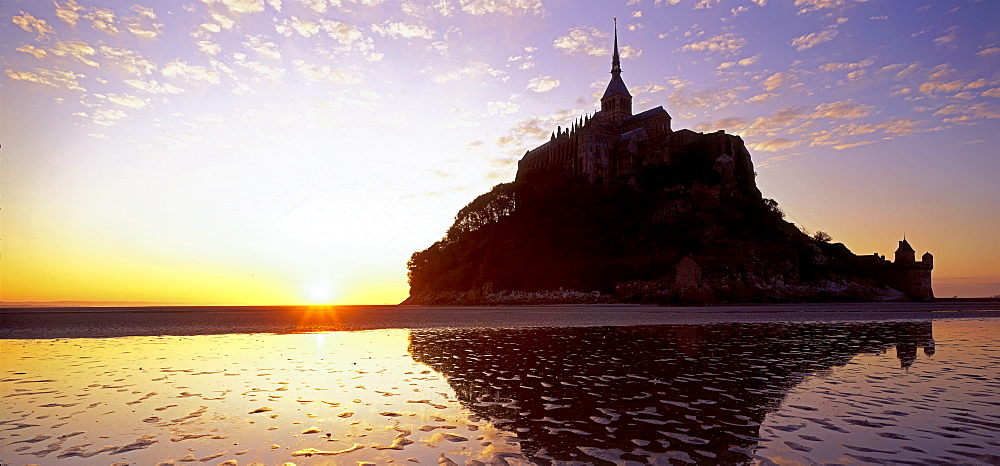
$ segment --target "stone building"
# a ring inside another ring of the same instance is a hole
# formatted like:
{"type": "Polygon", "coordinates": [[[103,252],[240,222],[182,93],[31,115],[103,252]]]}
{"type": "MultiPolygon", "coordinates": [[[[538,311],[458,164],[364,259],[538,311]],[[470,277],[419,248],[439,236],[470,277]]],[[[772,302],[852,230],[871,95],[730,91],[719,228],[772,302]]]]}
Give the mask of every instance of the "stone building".
{"type": "Polygon", "coordinates": [[[761,195],[755,184],[752,162],[741,138],[720,130],[714,133],[699,133],[685,129],[673,131],[669,114],[661,105],[633,115],[632,96],[622,78],[617,33],[615,29],[611,73],[612,77],[601,99],[599,111],[579,118],[566,128],[558,127],[547,142],[526,152],[518,164],[518,178],[533,170],[554,170],[577,176],[586,177],[592,184],[611,183],[634,184],[642,168],[648,165],[682,166],[701,165],[716,170],[723,182],[715,194],[736,197],[761,195]]]}
{"type": "Polygon", "coordinates": [[[923,301],[930,301],[934,299],[932,287],[931,272],[933,268],[933,255],[928,252],[922,255],[921,261],[915,261],[915,251],[905,238],[900,241],[897,249],[894,254],[894,261],[887,261],[885,257],[874,253],[875,259],[881,268],[885,282],[905,295],[908,299],[923,301]]]}

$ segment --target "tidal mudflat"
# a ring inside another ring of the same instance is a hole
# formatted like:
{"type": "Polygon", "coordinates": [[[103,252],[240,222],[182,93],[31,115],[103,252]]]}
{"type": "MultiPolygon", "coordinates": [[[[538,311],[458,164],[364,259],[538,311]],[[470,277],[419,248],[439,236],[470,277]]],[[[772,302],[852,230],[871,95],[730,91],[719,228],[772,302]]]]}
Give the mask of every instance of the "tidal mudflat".
{"type": "Polygon", "coordinates": [[[930,320],[805,322],[719,322],[696,324],[505,328],[448,327],[278,334],[269,333],[0,340],[0,464],[283,464],[427,463],[432,464],[629,463],[905,463],[998,464],[1000,456],[1000,318],[930,320]]]}

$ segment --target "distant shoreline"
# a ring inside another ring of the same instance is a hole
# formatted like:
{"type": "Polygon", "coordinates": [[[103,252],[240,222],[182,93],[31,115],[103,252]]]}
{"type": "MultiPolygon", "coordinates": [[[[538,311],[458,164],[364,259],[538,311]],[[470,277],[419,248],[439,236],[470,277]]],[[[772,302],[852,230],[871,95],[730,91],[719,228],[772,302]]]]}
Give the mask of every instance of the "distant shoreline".
{"type": "Polygon", "coordinates": [[[709,307],[664,307],[652,305],[581,305],[441,307],[391,305],[351,306],[184,306],[7,308],[0,310],[0,339],[97,338],[128,336],[185,335],[265,333],[294,333],[328,331],[394,329],[564,327],[625,326],[677,324],[705,324],[731,322],[815,322],[925,320],[967,318],[1000,318],[1000,301],[984,302],[799,304],[713,306],[709,307]]]}

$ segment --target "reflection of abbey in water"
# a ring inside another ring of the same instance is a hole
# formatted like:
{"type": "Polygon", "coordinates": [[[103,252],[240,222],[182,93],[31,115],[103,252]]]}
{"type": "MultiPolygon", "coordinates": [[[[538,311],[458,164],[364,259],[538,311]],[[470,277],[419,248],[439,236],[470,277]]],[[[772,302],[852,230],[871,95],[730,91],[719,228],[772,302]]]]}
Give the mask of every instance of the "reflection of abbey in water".
{"type": "Polygon", "coordinates": [[[661,326],[584,328],[413,330],[409,349],[415,360],[425,363],[445,375],[464,406],[517,436],[523,454],[532,462],[575,461],[590,463],[679,460],[684,462],[733,464],[751,461],[765,415],[779,406],[788,391],[812,373],[844,365],[859,353],[882,352],[895,346],[904,369],[916,361],[918,347],[931,356],[934,351],[931,322],[900,323],[667,325],[661,326]]]}

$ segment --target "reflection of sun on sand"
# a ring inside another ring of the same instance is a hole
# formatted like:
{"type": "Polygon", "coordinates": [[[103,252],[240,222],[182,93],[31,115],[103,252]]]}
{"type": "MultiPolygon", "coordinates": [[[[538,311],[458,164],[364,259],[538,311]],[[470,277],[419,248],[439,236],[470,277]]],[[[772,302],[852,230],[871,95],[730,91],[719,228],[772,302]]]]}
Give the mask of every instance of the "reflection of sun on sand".
{"type": "MultiPolygon", "coordinates": [[[[408,355],[409,330],[374,331],[279,335],[268,334],[44,340],[0,340],[0,459],[28,463],[78,459],[109,463],[124,461],[150,464],[173,461],[196,461],[233,464],[257,461],[279,463],[309,456],[326,457],[335,462],[416,460],[422,463],[488,461],[498,456],[517,463],[518,446],[511,433],[501,431],[461,406],[446,379],[408,355]]],[[[334,319],[334,309],[316,314],[334,319]]]]}

